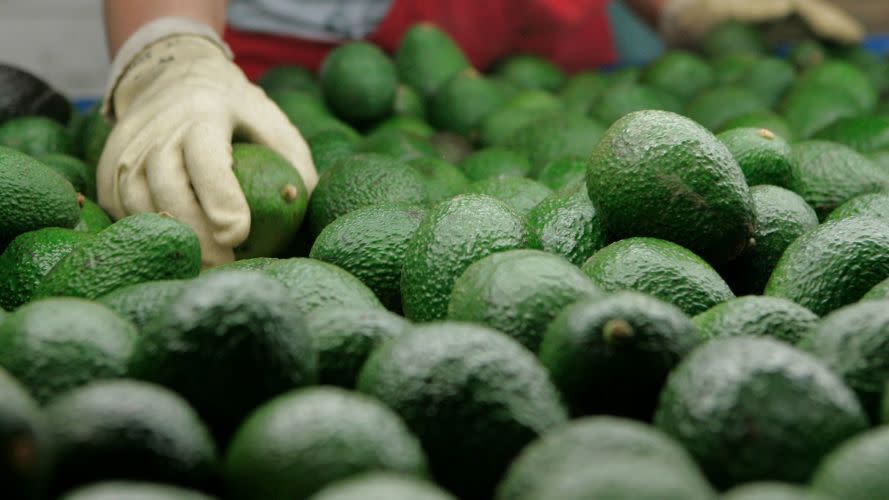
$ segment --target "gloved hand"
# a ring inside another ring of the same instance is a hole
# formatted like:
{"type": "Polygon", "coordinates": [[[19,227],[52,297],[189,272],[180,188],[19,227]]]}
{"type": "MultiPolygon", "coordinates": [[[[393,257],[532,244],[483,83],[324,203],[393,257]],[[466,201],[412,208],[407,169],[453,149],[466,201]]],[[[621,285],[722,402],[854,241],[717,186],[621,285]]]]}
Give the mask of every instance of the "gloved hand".
{"type": "Polygon", "coordinates": [[[237,133],[277,151],[298,170],[310,193],[317,182],[317,175],[308,146],[298,131],[261,89],[251,83],[231,60],[227,47],[203,24],[194,29],[193,22],[179,19],[167,19],[150,23],[133,35],[122,48],[115,63],[104,107],[107,116],[116,122],[102,155],[97,170],[98,201],[116,219],[133,213],[166,211],[191,226],[200,238],[204,267],[233,261],[233,248],[245,240],[250,230],[250,211],[232,168],[231,143],[233,134],[237,133]]]}
{"type": "Polygon", "coordinates": [[[819,37],[846,44],[858,43],[864,38],[866,31],[861,23],[827,0],[667,0],[661,16],[661,30],[665,38],[670,42],[681,44],[691,42],[698,39],[719,23],[729,20],[754,23],[776,21],[793,17],[798,17],[819,37]]]}

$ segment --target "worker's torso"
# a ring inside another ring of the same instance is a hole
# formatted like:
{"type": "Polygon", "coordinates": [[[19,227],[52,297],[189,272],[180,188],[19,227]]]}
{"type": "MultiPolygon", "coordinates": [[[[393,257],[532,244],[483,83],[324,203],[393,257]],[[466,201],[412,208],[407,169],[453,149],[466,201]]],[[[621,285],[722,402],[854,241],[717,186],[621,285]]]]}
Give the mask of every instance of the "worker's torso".
{"type": "Polygon", "coordinates": [[[437,25],[454,37],[477,68],[484,69],[499,58],[512,53],[530,53],[545,57],[571,71],[614,62],[615,56],[606,10],[609,0],[230,0],[226,38],[236,54],[236,60],[252,78],[271,65],[287,63],[316,68],[332,45],[346,40],[366,39],[391,52],[396,48],[404,32],[416,22],[429,22],[437,25]]]}
{"type": "Polygon", "coordinates": [[[231,0],[228,9],[228,21],[232,27],[242,30],[277,34],[322,41],[330,41],[365,38],[376,30],[390,8],[394,0],[231,0]]]}

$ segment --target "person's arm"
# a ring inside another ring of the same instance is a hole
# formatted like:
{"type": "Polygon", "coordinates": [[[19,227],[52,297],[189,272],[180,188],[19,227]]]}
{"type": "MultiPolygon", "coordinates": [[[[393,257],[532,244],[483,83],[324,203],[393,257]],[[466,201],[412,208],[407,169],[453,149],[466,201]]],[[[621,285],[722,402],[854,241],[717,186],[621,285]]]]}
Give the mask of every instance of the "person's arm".
{"type": "Polygon", "coordinates": [[[225,22],[227,0],[156,0],[135,2],[131,0],[104,0],[104,15],[107,39],[110,52],[113,58],[121,46],[134,32],[147,23],[163,17],[180,17],[192,19],[203,23],[214,29],[217,33],[221,35],[225,22]]]}
{"type": "Polygon", "coordinates": [[[801,19],[815,34],[826,39],[848,44],[860,42],[866,33],[862,24],[829,0],[623,0],[629,6],[673,43],[684,44],[694,42],[718,23],[728,20],[755,23],[763,23],[785,20],[793,17],[801,19]]]}
{"type": "Polygon", "coordinates": [[[668,0],[625,0],[626,4],[651,26],[651,27],[658,28],[658,26],[662,11],[668,0]]]}

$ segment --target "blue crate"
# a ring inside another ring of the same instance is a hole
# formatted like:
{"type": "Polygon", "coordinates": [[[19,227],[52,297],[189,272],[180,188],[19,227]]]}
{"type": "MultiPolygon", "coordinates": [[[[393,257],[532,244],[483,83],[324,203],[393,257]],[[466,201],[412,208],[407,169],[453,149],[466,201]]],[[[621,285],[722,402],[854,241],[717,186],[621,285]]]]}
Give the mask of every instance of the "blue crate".
{"type": "Polygon", "coordinates": [[[89,112],[98,102],[99,99],[96,97],[91,97],[89,98],[81,98],[73,100],[73,104],[75,109],[78,113],[85,114],[89,112]]]}
{"type": "Polygon", "coordinates": [[[863,46],[868,50],[880,55],[889,55],[889,34],[885,34],[883,35],[877,35],[869,37],[864,43],[863,46]]]}

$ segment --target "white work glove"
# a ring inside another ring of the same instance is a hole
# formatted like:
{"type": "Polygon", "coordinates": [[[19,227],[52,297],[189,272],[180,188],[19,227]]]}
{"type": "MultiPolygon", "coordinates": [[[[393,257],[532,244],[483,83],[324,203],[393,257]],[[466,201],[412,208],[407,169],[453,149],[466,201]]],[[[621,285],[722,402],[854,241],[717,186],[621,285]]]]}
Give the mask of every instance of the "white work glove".
{"type": "Polygon", "coordinates": [[[866,33],[864,26],[844,11],[827,0],[668,0],[663,11],[660,28],[667,41],[681,44],[695,41],[721,22],[731,20],[753,23],[762,23],[782,20],[794,17],[799,18],[813,33],[822,38],[846,44],[858,43],[863,39],[866,33]]]}
{"type": "Polygon", "coordinates": [[[203,265],[207,267],[233,261],[233,248],[247,239],[251,223],[248,205],[232,169],[231,142],[234,133],[274,149],[298,170],[309,192],[316,186],[317,175],[308,146],[298,131],[261,89],[251,83],[232,61],[229,49],[209,27],[186,19],[167,18],[150,23],[135,33],[122,48],[112,68],[112,76],[103,109],[108,117],[116,123],[103,151],[97,170],[98,201],[114,219],[141,212],[168,212],[192,227],[200,239],[203,265]]]}

